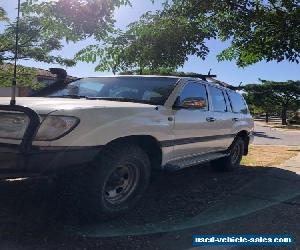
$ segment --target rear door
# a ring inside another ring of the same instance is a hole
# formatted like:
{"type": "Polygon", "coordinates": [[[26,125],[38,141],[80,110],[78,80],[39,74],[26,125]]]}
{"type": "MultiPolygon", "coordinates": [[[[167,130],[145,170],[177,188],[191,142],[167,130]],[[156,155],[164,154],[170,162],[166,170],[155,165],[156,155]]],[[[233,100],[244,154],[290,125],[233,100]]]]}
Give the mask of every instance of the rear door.
{"type": "Polygon", "coordinates": [[[233,132],[236,133],[242,130],[244,130],[249,131],[253,129],[253,120],[248,109],[246,102],[242,96],[238,93],[234,91],[230,90],[226,90],[227,94],[230,100],[231,105],[232,109],[233,129],[233,132]]]}
{"type": "Polygon", "coordinates": [[[220,87],[211,85],[209,83],[208,87],[208,91],[210,99],[210,104],[211,110],[210,115],[213,120],[210,124],[210,127],[213,132],[214,136],[214,140],[211,141],[210,147],[214,148],[215,151],[225,150],[229,147],[232,142],[234,138],[233,125],[234,121],[233,118],[233,114],[230,107],[228,98],[224,89],[220,87]]]}

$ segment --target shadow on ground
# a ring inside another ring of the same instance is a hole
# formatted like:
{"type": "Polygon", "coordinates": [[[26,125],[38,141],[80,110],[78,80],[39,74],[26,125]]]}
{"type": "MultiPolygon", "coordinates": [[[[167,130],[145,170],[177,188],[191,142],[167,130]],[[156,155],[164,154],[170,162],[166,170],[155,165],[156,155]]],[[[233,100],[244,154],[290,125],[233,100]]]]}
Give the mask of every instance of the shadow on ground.
{"type": "MultiPolygon", "coordinates": [[[[279,203],[286,203],[300,194],[300,176],[293,172],[277,168],[244,167],[230,173],[218,173],[211,171],[208,166],[190,168],[177,172],[162,175],[154,180],[143,199],[136,208],[120,218],[102,222],[93,221],[88,224],[82,225],[86,218],[81,217],[75,203],[70,203],[61,193],[53,192],[53,189],[43,183],[29,182],[11,182],[0,183],[0,247],[7,246],[7,249],[20,249],[15,246],[22,246],[22,249],[43,249],[62,248],[83,247],[90,244],[94,247],[102,246],[102,249],[109,249],[114,242],[118,242],[120,249],[131,249],[129,246],[131,241],[129,235],[141,235],[156,234],[208,225],[240,217],[279,203]],[[119,241],[112,241],[106,237],[119,236],[119,241]],[[93,240],[86,237],[93,237],[93,240]]],[[[135,245],[139,242],[139,237],[145,236],[139,236],[133,240],[135,245]]],[[[146,243],[144,239],[140,241],[141,246],[146,243]]]]}
{"type": "Polygon", "coordinates": [[[266,133],[264,132],[260,132],[257,131],[253,132],[253,135],[256,137],[260,137],[268,139],[281,139],[278,137],[270,136],[266,133]]]}

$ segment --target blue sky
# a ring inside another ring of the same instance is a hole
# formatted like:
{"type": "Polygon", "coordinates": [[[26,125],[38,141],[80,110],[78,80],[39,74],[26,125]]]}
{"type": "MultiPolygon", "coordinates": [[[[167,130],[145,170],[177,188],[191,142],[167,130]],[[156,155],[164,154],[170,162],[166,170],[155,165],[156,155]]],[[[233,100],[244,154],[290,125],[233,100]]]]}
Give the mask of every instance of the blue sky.
{"type": "MultiPolygon", "coordinates": [[[[292,80],[300,80],[300,64],[292,63],[285,61],[279,63],[275,62],[261,62],[245,68],[238,68],[234,61],[217,62],[216,55],[221,51],[228,46],[228,43],[223,43],[216,40],[212,40],[207,43],[210,49],[210,53],[204,61],[198,58],[191,56],[180,71],[206,73],[212,68],[212,73],[217,74],[219,79],[237,86],[242,81],[244,84],[258,82],[258,78],[269,80],[281,81],[292,80]]],[[[157,0],[155,4],[152,4],[150,0],[132,0],[132,7],[122,7],[115,12],[116,24],[120,28],[125,29],[127,24],[138,19],[141,14],[147,11],[159,9],[161,0],[157,0]]],[[[66,69],[70,75],[83,77],[86,76],[94,76],[106,74],[112,74],[109,72],[93,72],[96,65],[84,63],[79,63],[74,67],[66,69]]],[[[68,57],[72,57],[81,48],[93,43],[92,38],[75,44],[67,44],[59,54],[68,57]]],[[[16,16],[16,12],[17,0],[0,0],[0,6],[4,7],[10,17],[13,18],[16,16]]],[[[18,62],[24,65],[47,69],[50,67],[59,67],[59,65],[48,64],[37,62],[30,60],[22,60],[18,62]]],[[[4,26],[0,24],[0,31],[4,26]]]]}

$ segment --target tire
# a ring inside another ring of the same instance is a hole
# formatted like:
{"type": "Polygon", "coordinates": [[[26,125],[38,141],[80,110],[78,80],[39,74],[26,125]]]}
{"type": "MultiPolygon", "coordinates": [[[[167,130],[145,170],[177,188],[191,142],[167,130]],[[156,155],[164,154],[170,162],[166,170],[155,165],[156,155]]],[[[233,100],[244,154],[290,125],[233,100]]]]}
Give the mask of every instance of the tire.
{"type": "Polygon", "coordinates": [[[100,218],[107,217],[115,217],[133,208],[143,195],[149,183],[151,172],[151,165],[147,154],[138,146],[131,144],[126,144],[113,144],[101,152],[101,156],[96,160],[86,181],[85,196],[83,192],[82,200],[89,214],[100,218]]]}
{"type": "Polygon", "coordinates": [[[221,171],[232,171],[239,167],[244,152],[245,144],[244,140],[240,137],[237,137],[232,144],[229,149],[229,155],[225,157],[215,160],[214,160],[210,163],[214,170],[221,171]]]}

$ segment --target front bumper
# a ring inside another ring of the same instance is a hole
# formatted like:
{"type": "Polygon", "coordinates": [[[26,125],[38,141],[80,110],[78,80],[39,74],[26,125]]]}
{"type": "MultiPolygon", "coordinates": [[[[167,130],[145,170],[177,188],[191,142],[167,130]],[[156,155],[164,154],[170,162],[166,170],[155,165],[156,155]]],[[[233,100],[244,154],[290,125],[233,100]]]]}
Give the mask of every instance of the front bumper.
{"type": "Polygon", "coordinates": [[[0,143],[0,179],[13,177],[12,178],[41,175],[47,175],[70,166],[79,165],[87,163],[93,160],[102,148],[103,147],[45,147],[33,146],[32,143],[40,125],[40,120],[38,114],[33,110],[27,107],[16,105],[0,105],[0,112],[11,112],[22,113],[29,118],[29,122],[27,128],[19,145],[14,144],[0,143]]]}
{"type": "Polygon", "coordinates": [[[10,144],[2,144],[0,147],[0,178],[19,177],[37,175],[47,175],[58,172],[68,167],[72,166],[85,164],[91,162],[98,154],[101,150],[102,147],[94,146],[96,147],[39,147],[33,146],[30,151],[23,153],[19,151],[18,147],[10,144]]]}

